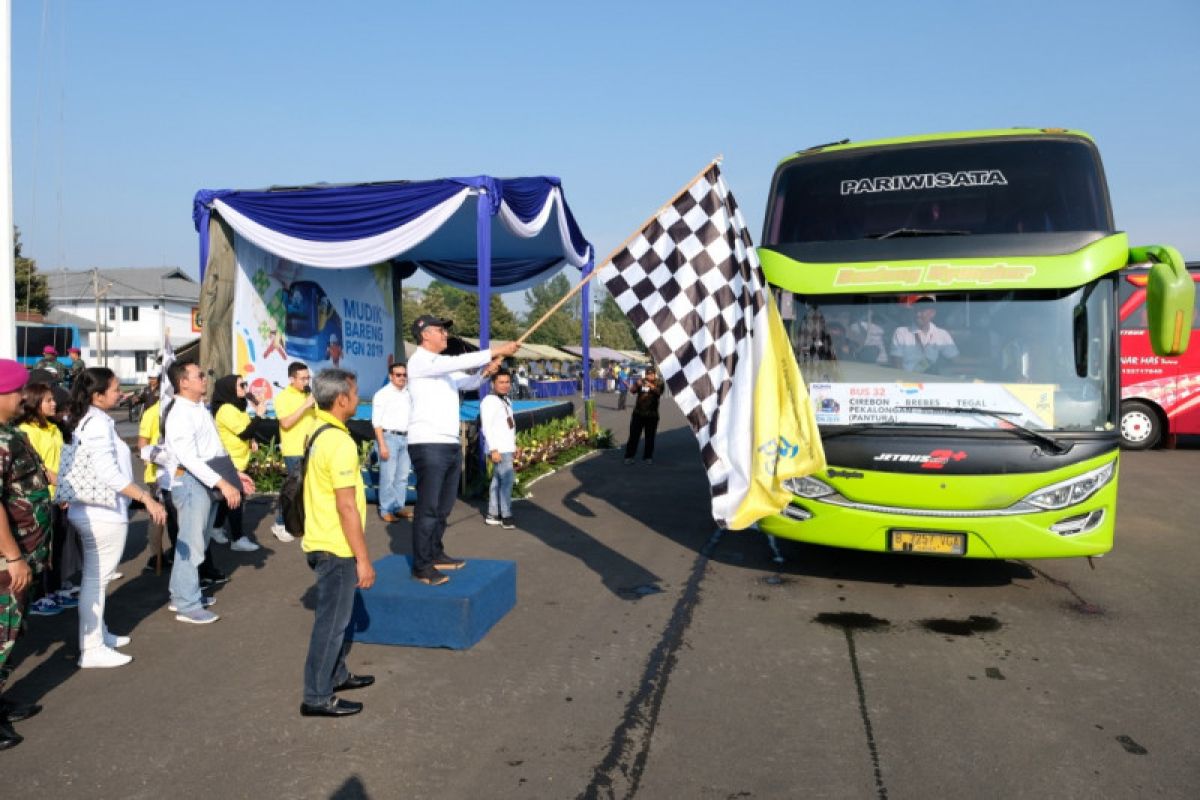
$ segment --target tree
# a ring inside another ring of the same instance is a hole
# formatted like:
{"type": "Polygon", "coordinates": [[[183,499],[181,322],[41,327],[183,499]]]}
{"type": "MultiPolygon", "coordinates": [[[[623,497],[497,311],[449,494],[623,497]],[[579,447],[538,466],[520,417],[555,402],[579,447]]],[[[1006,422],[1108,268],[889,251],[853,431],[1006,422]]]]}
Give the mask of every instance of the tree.
{"type": "MultiPolygon", "coordinates": [[[[479,307],[477,294],[436,281],[423,291],[415,289],[404,289],[403,311],[407,326],[420,315],[427,314],[453,320],[452,335],[479,338],[479,307]]],[[[491,339],[508,341],[516,338],[520,332],[520,323],[516,316],[505,304],[500,294],[491,294],[489,317],[491,339]]]]}
{"type": "Polygon", "coordinates": [[[602,297],[596,321],[596,339],[603,345],[610,348],[622,350],[640,350],[642,346],[635,329],[629,319],[621,310],[612,296],[605,291],[602,297]]]}
{"type": "Polygon", "coordinates": [[[402,291],[402,310],[403,320],[407,330],[416,319],[423,313],[422,308],[422,304],[423,294],[421,290],[416,288],[404,288],[402,291]]]}
{"type": "Polygon", "coordinates": [[[516,316],[507,306],[500,295],[494,294],[490,297],[489,312],[490,323],[489,328],[492,340],[510,341],[516,339],[522,331],[520,322],[516,316]]]}
{"type": "MultiPolygon", "coordinates": [[[[577,344],[581,339],[581,328],[575,304],[569,303],[558,310],[540,327],[530,336],[529,341],[533,343],[555,345],[577,344]]],[[[571,291],[571,285],[566,276],[560,273],[547,282],[533,286],[525,294],[525,300],[529,308],[525,322],[526,327],[537,321],[559,300],[571,291]]]]}
{"type": "Polygon", "coordinates": [[[50,309],[47,281],[46,277],[38,272],[36,260],[23,257],[19,229],[14,227],[15,307],[17,311],[24,311],[45,314],[50,309]]]}

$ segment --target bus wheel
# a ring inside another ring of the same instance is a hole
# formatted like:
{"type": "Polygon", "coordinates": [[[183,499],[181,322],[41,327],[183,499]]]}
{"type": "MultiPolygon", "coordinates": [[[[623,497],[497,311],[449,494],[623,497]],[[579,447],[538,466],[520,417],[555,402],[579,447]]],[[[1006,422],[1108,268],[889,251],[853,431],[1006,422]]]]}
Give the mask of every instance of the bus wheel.
{"type": "Polygon", "coordinates": [[[1163,426],[1157,413],[1150,405],[1140,401],[1126,401],[1121,404],[1120,430],[1123,447],[1134,450],[1144,450],[1153,448],[1159,443],[1163,432],[1163,426]]]}

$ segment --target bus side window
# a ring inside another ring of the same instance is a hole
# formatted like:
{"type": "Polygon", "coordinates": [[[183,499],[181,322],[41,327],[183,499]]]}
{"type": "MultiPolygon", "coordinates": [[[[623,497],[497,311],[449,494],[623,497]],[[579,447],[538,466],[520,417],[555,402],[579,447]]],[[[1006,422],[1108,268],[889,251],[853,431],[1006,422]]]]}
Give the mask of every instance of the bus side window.
{"type": "Polygon", "coordinates": [[[1125,304],[1138,292],[1142,293],[1141,299],[1136,306],[1120,323],[1120,330],[1145,330],[1147,326],[1147,314],[1144,289],[1131,284],[1128,280],[1122,279],[1119,284],[1119,295],[1118,300],[1119,308],[1124,308],[1125,304]]]}

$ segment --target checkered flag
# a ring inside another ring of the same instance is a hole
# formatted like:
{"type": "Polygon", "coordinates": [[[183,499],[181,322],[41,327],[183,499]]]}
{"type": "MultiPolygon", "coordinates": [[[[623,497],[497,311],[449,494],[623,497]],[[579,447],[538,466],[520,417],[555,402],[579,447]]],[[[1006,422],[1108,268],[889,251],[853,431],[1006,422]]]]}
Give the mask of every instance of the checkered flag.
{"type": "Polygon", "coordinates": [[[598,274],[620,308],[632,322],[697,437],[711,488],[714,518],[720,526],[739,529],[780,510],[790,501],[791,494],[780,486],[783,479],[810,474],[824,466],[824,457],[807,393],[778,314],[770,298],[751,238],[734,198],[715,163],[658,213],[598,274]]]}

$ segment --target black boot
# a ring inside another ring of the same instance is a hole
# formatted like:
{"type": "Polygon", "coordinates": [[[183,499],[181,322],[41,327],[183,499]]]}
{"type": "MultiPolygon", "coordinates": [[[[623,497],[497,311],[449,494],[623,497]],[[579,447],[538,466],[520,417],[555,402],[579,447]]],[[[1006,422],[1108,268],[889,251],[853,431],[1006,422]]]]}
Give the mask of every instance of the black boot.
{"type": "Polygon", "coordinates": [[[4,750],[9,749],[18,745],[23,741],[23,737],[16,733],[9,722],[6,720],[0,720],[0,750],[4,750]]]}

